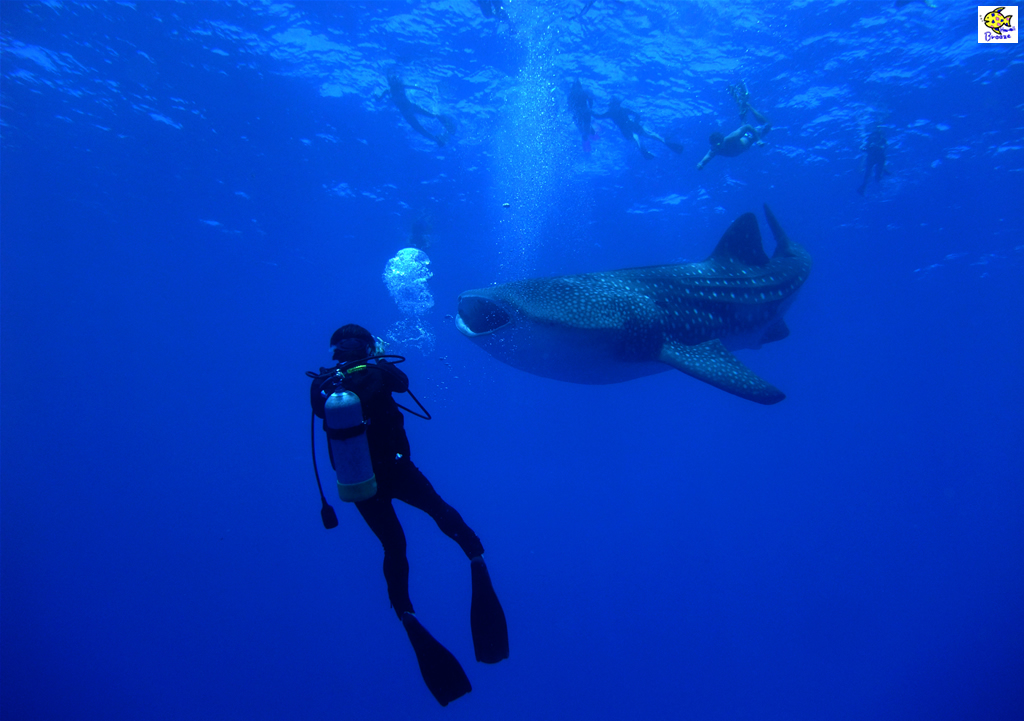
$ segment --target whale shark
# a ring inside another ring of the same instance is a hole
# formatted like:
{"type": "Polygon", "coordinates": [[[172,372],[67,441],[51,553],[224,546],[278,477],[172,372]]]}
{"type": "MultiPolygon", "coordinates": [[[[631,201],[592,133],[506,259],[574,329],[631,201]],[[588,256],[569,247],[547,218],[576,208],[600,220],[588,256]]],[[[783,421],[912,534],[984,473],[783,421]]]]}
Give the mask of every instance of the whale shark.
{"type": "Polygon", "coordinates": [[[789,336],[783,317],[810,272],[811,258],[802,246],[789,239],[767,204],[763,210],[777,245],[770,259],[765,252],[755,214],[744,213],[730,225],[705,261],[514,281],[462,293],[458,300],[457,328],[494,357],[518,369],[551,379],[586,384],[620,383],[673,368],[741,398],[768,405],[784,400],[784,393],[749,370],[732,352],[739,349],[754,349],[789,336]]]}

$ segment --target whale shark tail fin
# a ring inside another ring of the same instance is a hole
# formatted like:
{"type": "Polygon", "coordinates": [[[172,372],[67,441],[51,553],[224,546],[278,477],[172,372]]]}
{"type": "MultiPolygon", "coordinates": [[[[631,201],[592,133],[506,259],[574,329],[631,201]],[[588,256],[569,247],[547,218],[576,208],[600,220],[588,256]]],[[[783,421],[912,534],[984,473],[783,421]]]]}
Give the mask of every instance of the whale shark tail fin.
{"type": "Polygon", "coordinates": [[[697,379],[742,398],[766,405],[771,405],[781,401],[786,397],[780,390],[760,378],[729,352],[720,340],[716,339],[695,345],[686,345],[677,341],[668,341],[663,345],[659,360],[697,379]]]}
{"type": "Polygon", "coordinates": [[[793,250],[792,243],[785,231],[780,224],[767,204],[763,205],[767,221],[776,242],[776,249],[772,257],[792,257],[795,255],[793,250]]]}

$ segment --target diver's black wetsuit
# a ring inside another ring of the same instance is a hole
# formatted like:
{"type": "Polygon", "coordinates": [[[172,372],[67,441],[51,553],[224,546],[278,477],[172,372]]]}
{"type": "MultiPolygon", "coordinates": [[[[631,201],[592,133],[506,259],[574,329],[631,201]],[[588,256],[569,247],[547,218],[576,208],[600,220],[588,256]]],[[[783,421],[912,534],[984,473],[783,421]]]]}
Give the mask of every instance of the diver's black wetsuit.
{"type": "Polygon", "coordinates": [[[595,132],[592,126],[593,98],[583,87],[578,77],[574,82],[568,94],[568,106],[573,117],[574,123],[581,133],[585,151],[590,152],[589,141],[595,137],[595,132]]]}
{"type": "Polygon", "coordinates": [[[369,363],[340,375],[333,368],[316,377],[311,385],[311,403],[316,416],[323,418],[326,399],[339,388],[351,391],[359,397],[367,426],[366,435],[378,490],[374,497],[354,504],[370,528],[382,543],[384,550],[383,568],[391,604],[400,619],[407,612],[414,612],[408,590],[409,567],[406,552],[406,537],[392,504],[394,498],[428,513],[442,532],[457,542],[469,559],[482,555],[484,549],[478,537],[468,526],[457,511],[441,498],[424,475],[411,461],[409,444],[404,428],[404,418],[391,394],[407,392],[408,377],[392,363],[379,358],[375,364],[369,363]]]}

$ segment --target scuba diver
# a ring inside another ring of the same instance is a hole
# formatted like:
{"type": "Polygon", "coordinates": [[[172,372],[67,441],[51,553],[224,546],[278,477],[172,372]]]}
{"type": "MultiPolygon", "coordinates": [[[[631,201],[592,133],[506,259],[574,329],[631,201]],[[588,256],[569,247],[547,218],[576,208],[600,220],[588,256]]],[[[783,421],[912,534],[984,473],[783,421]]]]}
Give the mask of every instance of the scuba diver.
{"type": "MultiPolygon", "coordinates": [[[[363,327],[351,323],[336,330],[330,341],[337,366],[306,374],[313,378],[310,398],[314,415],[323,419],[342,500],[351,501],[384,547],[383,568],[389,599],[412,644],[423,679],[442,707],[472,690],[471,685],[457,659],[425,629],[415,615],[408,588],[409,566],[406,554],[406,537],[392,503],[396,498],[429,514],[441,531],[454,540],[470,560],[472,591],[470,619],[476,660],[494,664],[508,657],[507,623],[483,559],[483,544],[457,511],[440,497],[429,481],[412,462],[402,412],[391,394],[409,392],[408,377],[394,365],[403,358],[378,354],[375,338],[363,327]],[[338,422],[342,412],[354,413],[347,422],[338,422]]],[[[321,487],[322,517],[326,528],[337,526],[337,517],[327,503],[321,487]]]]}
{"type": "Polygon", "coordinates": [[[390,93],[393,101],[401,114],[411,126],[415,130],[425,137],[435,142],[440,146],[444,146],[448,137],[455,132],[455,122],[451,117],[441,114],[435,114],[414,103],[407,97],[406,88],[421,89],[414,86],[406,85],[400,77],[396,68],[391,67],[387,74],[388,90],[381,93],[379,97],[383,97],[384,94],[390,93]],[[417,115],[424,116],[437,119],[445,130],[444,134],[434,134],[427,129],[419,122],[417,115]]]}
{"type": "Polygon", "coordinates": [[[887,140],[881,128],[876,127],[869,135],[861,149],[867,154],[865,173],[862,184],[856,191],[863,196],[873,171],[876,181],[880,182],[884,174],[889,174],[885,167],[886,159],[887,140]]]}
{"type": "Polygon", "coordinates": [[[763,145],[763,138],[771,129],[771,123],[766,117],[751,106],[749,102],[749,96],[743,82],[741,81],[735,85],[729,86],[730,93],[739,106],[740,121],[745,124],[725,137],[719,132],[712,133],[709,138],[711,148],[701,161],[697,164],[697,169],[702,170],[712,158],[719,154],[728,157],[736,157],[744,152],[754,145],[763,145]],[[752,114],[757,122],[761,124],[760,128],[745,123],[748,111],[752,114]]]}
{"type": "Polygon", "coordinates": [[[645,130],[640,123],[636,112],[627,110],[621,106],[622,100],[614,97],[609,104],[608,109],[603,113],[594,113],[593,117],[611,119],[618,127],[625,138],[632,139],[643,156],[648,159],[655,157],[641,143],[641,137],[651,138],[664,144],[675,153],[682,153],[684,148],[681,144],[665,140],[661,137],[645,130]]]}
{"type": "Polygon", "coordinates": [[[592,113],[593,98],[591,94],[583,88],[578,78],[574,82],[568,94],[568,106],[573,118],[574,123],[582,135],[584,152],[591,153],[591,141],[598,137],[592,125],[592,113]]]}

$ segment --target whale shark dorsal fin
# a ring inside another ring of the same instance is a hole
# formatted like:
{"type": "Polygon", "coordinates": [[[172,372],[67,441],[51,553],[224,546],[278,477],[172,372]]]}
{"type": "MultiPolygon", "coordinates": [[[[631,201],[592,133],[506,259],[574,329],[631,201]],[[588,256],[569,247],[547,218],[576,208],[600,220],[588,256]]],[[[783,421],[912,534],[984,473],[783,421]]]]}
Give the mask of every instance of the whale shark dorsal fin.
{"type": "Polygon", "coordinates": [[[691,376],[718,388],[743,398],[767,405],[778,403],[786,397],[782,392],[756,375],[731,354],[720,340],[716,339],[695,345],[686,345],[676,341],[668,341],[663,345],[659,360],[691,376]]]}
{"type": "Polygon", "coordinates": [[[709,258],[725,263],[733,263],[738,262],[746,265],[763,266],[769,264],[769,259],[764,250],[761,237],[756,218],[752,213],[745,213],[735,220],[724,233],[709,258]]]}

